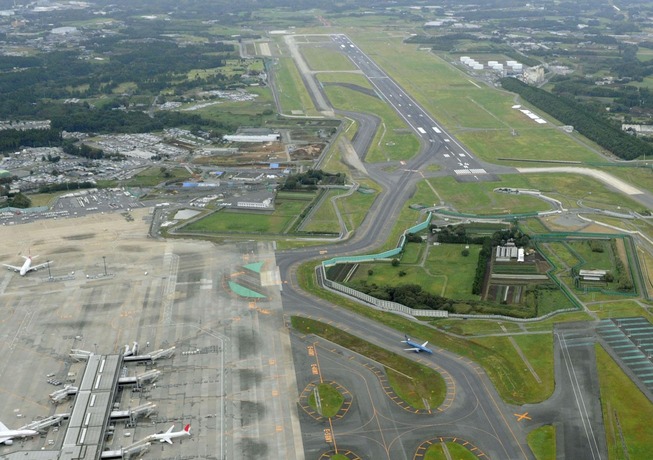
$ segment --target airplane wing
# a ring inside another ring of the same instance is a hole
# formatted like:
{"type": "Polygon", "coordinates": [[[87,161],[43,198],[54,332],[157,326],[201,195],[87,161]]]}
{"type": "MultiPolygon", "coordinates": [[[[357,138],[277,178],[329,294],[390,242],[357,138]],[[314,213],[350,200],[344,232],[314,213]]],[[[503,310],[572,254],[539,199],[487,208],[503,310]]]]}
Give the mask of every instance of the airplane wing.
{"type": "Polygon", "coordinates": [[[34,270],[34,271],[47,266],[52,262],[50,261],[48,261],[48,262],[40,264],[35,266],[32,266],[31,265],[30,270],[34,270]]]}
{"type": "Polygon", "coordinates": [[[415,347],[413,348],[407,348],[403,350],[408,351],[414,351],[419,353],[421,350],[419,348],[415,347]]]}
{"type": "Polygon", "coordinates": [[[423,347],[427,347],[426,346],[428,343],[428,341],[424,342],[421,346],[423,347]]]}
{"type": "Polygon", "coordinates": [[[162,441],[164,441],[170,444],[173,444],[171,438],[167,437],[163,438],[162,437],[162,441]]]}
{"type": "Polygon", "coordinates": [[[22,267],[18,267],[6,264],[1,264],[4,266],[17,272],[20,272],[21,268],[22,267]]]}
{"type": "Polygon", "coordinates": [[[0,422],[0,431],[11,431],[6,427],[7,426],[3,424],[5,423],[0,422]]]}

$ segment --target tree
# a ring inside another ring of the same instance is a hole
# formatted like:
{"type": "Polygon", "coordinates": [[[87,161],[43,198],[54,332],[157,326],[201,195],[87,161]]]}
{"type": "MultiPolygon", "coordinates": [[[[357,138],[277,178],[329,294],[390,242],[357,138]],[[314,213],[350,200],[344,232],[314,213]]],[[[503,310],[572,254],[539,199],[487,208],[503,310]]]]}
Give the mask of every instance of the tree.
{"type": "Polygon", "coordinates": [[[19,192],[19,193],[15,195],[7,201],[8,206],[12,207],[21,208],[29,208],[31,205],[31,200],[25,195],[19,192]]]}
{"type": "Polygon", "coordinates": [[[391,264],[394,268],[395,267],[399,266],[400,262],[399,259],[395,258],[393,258],[391,262],[391,264]]]}

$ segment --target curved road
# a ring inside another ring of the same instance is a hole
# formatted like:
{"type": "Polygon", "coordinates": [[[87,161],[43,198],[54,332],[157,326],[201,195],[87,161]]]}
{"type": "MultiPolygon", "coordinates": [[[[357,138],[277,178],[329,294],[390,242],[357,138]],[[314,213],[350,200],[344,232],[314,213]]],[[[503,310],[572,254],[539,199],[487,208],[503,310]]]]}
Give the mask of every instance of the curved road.
{"type": "MultiPolygon", "coordinates": [[[[449,388],[455,395],[450,407],[426,420],[411,418],[404,430],[398,428],[403,422],[388,413],[394,424],[390,429],[396,438],[391,444],[384,444],[386,429],[379,427],[380,438],[369,444],[375,458],[406,459],[406,449],[416,449],[418,442],[440,436],[464,437],[477,446],[491,459],[533,459],[526,442],[526,435],[533,427],[554,422],[562,426],[561,439],[558,444],[558,455],[568,458],[607,458],[601,418],[593,369],[581,369],[588,363],[587,339],[570,349],[561,332],[555,335],[556,393],[548,402],[526,408],[541,414],[537,422],[527,423],[515,416],[525,409],[511,406],[502,401],[482,368],[475,363],[441,349],[430,355],[405,355],[436,370],[444,369],[450,374],[449,388]],[[586,428],[594,422],[598,435],[586,428]],[[377,451],[376,444],[385,446],[377,451]]],[[[385,348],[394,349],[403,337],[398,331],[362,317],[303,292],[297,285],[296,270],[300,263],[323,258],[325,249],[331,256],[372,251],[387,240],[401,208],[414,192],[416,183],[426,176],[451,175],[460,181],[494,180],[499,173],[516,173],[515,169],[488,164],[478,160],[451,136],[364,53],[344,35],[333,35],[334,44],[355,63],[371,82],[378,96],[393,107],[419,138],[421,147],[419,154],[393,171],[387,172],[387,164],[375,165],[365,164],[364,171],[384,188],[351,240],[334,245],[277,252],[277,261],[283,283],[282,301],[285,313],[305,315],[324,321],[385,348]],[[438,164],[442,169],[436,173],[426,174],[425,165],[438,164]]],[[[333,113],[321,86],[307,68],[292,38],[286,38],[318,109],[326,113],[333,113]]],[[[364,160],[378,122],[372,116],[347,112],[346,116],[356,119],[361,127],[352,144],[360,160],[364,160]]],[[[357,441],[354,431],[334,427],[333,437],[343,436],[359,448],[365,448],[365,442],[357,441]]],[[[369,455],[369,450],[360,454],[369,455]]]]}
{"type": "MultiPolygon", "coordinates": [[[[377,82],[377,92],[386,91],[385,101],[395,96],[405,98],[406,103],[393,105],[405,120],[422,119],[430,129],[423,134],[414,124],[408,123],[418,136],[422,147],[420,153],[406,163],[402,169],[387,173],[375,168],[368,168],[370,177],[384,188],[351,240],[335,245],[277,252],[277,263],[284,283],[282,299],[285,313],[311,315],[353,332],[371,342],[386,348],[396,347],[402,337],[400,333],[379,323],[373,322],[302,292],[297,285],[295,269],[302,262],[323,257],[319,252],[327,249],[331,255],[354,253],[377,247],[386,241],[402,207],[414,192],[416,183],[424,177],[419,171],[429,164],[436,162],[462,179],[490,175],[483,165],[445,133],[432,119],[389,78],[379,74],[380,69],[373,68],[374,77],[383,83],[377,82]],[[471,171],[468,173],[455,173],[457,169],[471,171]]],[[[525,440],[525,435],[511,414],[515,411],[504,404],[482,369],[477,365],[443,350],[439,350],[431,356],[408,356],[434,368],[442,367],[449,372],[455,386],[456,396],[451,408],[441,421],[448,427],[440,434],[432,430],[431,435],[465,436],[471,431],[476,433],[474,441],[491,459],[533,459],[525,440]],[[464,429],[457,429],[456,420],[463,420],[464,429]]],[[[369,136],[372,130],[368,129],[356,136],[357,147],[366,149],[370,144],[369,136]]],[[[374,125],[369,117],[347,112],[351,118],[359,119],[362,126],[374,125]]],[[[324,93],[313,99],[319,102],[319,108],[326,111],[324,93]]],[[[321,92],[321,87],[313,81],[307,88],[321,92]]],[[[364,153],[358,150],[358,155],[364,158],[364,153]]],[[[313,80],[304,73],[304,79],[313,80]]]]}

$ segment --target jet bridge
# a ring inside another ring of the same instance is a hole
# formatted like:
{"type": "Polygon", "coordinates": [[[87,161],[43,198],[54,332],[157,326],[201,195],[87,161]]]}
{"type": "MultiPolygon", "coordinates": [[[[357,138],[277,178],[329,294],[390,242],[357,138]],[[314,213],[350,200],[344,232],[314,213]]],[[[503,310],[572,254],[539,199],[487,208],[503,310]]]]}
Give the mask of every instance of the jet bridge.
{"type": "Polygon", "coordinates": [[[53,404],[58,404],[62,402],[69,397],[75,395],[78,391],[78,387],[70,385],[63,386],[65,387],[48,394],[53,404]]]}
{"type": "Polygon", "coordinates": [[[129,425],[133,425],[136,419],[140,417],[148,417],[156,410],[156,405],[150,402],[149,402],[130,409],[124,410],[113,410],[110,414],[110,418],[112,422],[119,421],[126,421],[129,425]]]}
{"type": "Polygon", "coordinates": [[[161,374],[161,372],[155,369],[143,373],[135,376],[130,376],[120,377],[118,381],[118,385],[135,385],[139,388],[143,383],[152,382],[158,379],[161,374]]]}
{"type": "Polygon", "coordinates": [[[68,419],[71,413],[62,413],[53,415],[41,420],[35,421],[18,429],[21,430],[28,430],[43,431],[50,427],[50,426],[57,425],[59,426],[63,420],[68,419]]]}
{"type": "Polygon", "coordinates": [[[151,362],[155,361],[159,359],[164,359],[172,357],[174,355],[176,347],[174,346],[167,349],[160,349],[147,354],[141,355],[134,355],[124,356],[123,359],[126,362],[151,362]]]}
{"type": "Polygon", "coordinates": [[[141,440],[129,446],[122,448],[118,450],[114,450],[102,451],[100,459],[128,459],[133,456],[140,455],[147,451],[152,444],[149,442],[145,442],[141,440]]]}

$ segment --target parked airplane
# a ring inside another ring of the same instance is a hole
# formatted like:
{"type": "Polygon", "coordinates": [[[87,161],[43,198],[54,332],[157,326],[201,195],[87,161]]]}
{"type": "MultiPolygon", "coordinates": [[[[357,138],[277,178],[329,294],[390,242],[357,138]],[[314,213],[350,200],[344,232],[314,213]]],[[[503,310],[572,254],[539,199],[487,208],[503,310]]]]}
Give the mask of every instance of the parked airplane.
{"type": "Polygon", "coordinates": [[[9,445],[13,444],[13,438],[23,438],[28,437],[35,436],[39,434],[37,431],[29,429],[25,429],[11,430],[6,427],[1,421],[0,424],[0,443],[4,444],[9,445]]]}
{"type": "Polygon", "coordinates": [[[420,344],[412,340],[406,335],[405,336],[405,340],[401,343],[405,343],[412,347],[413,348],[407,348],[404,350],[409,351],[414,351],[418,353],[422,351],[426,352],[430,354],[432,353],[432,350],[426,347],[427,343],[428,345],[428,341],[427,341],[422,344],[420,344]]]}
{"type": "Polygon", "coordinates": [[[34,266],[31,265],[33,259],[39,256],[33,256],[22,256],[25,260],[24,264],[20,267],[6,264],[1,264],[6,267],[10,270],[15,270],[13,271],[18,272],[21,276],[25,276],[29,271],[35,271],[48,265],[52,261],[45,262],[45,263],[34,266]]]}
{"type": "Polygon", "coordinates": [[[187,424],[182,431],[173,432],[174,425],[169,428],[165,433],[154,434],[149,436],[149,440],[154,440],[158,439],[161,442],[166,442],[172,445],[172,439],[176,438],[185,437],[190,437],[190,431],[191,425],[187,424]]]}

